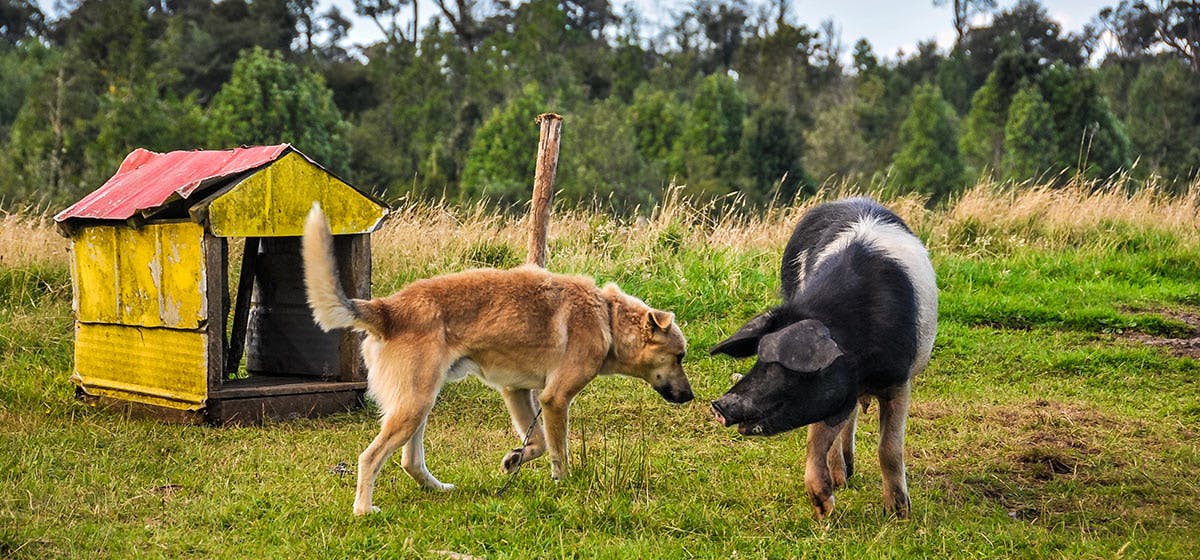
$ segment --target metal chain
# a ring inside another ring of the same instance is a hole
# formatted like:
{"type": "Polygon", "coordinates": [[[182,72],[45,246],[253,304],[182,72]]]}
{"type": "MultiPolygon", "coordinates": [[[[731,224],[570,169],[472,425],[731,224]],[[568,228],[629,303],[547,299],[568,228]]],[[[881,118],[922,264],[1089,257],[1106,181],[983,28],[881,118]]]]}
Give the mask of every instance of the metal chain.
{"type": "MultiPolygon", "coordinates": [[[[534,428],[537,424],[540,416],[542,412],[542,408],[538,406],[538,410],[526,432],[521,448],[520,447],[523,460],[524,450],[528,443],[534,428]]],[[[509,488],[515,480],[525,461],[521,461],[513,471],[508,479],[502,487],[497,491],[496,496],[501,497],[509,488]]]]}

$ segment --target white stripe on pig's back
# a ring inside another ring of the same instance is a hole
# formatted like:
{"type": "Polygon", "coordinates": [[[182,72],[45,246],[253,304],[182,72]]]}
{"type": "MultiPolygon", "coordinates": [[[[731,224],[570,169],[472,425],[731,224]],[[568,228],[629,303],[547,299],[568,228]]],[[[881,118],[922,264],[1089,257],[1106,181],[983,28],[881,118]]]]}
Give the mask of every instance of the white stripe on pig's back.
{"type": "Polygon", "coordinates": [[[926,249],[919,239],[897,224],[886,222],[875,216],[865,216],[852,223],[818,254],[813,269],[817,269],[831,255],[845,250],[853,242],[857,240],[878,249],[900,264],[907,273],[912,284],[916,300],[918,336],[916,357],[910,368],[910,376],[916,375],[928,365],[936,335],[938,300],[936,277],[926,249]]]}

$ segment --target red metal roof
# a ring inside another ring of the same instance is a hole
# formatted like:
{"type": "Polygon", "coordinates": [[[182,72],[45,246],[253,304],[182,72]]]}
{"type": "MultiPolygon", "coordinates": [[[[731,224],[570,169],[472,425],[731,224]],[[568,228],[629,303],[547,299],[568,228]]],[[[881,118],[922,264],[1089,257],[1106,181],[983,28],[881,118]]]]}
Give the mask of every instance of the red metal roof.
{"type": "Polygon", "coordinates": [[[100,187],[54,217],[56,222],[74,219],[126,220],[143,211],[161,206],[174,196],[186,199],[204,184],[262,166],[276,160],[292,147],[288,143],[270,146],[248,147],[223,150],[175,151],[162,154],[139,148],[130,153],[113,176],[100,187]]]}

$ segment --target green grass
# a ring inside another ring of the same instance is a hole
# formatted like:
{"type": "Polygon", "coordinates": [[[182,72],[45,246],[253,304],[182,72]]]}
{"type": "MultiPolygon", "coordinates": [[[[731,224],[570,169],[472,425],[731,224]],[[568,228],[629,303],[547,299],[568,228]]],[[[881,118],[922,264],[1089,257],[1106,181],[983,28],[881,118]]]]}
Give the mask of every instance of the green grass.
{"type": "MultiPolygon", "coordinates": [[[[704,227],[677,223],[644,231],[593,216],[582,230],[553,240],[551,267],[596,275],[677,314],[692,347],[685,363],[698,398],[685,406],[669,406],[640,381],[617,377],[598,379],[571,407],[572,476],[554,485],[545,459],[526,465],[503,496],[499,460],[515,443],[500,396],[472,379],[446,387],[432,415],[426,438],[430,471],[459,488],[443,495],[420,491],[394,460],[384,467],[374,498],[382,513],[360,520],[351,516],[354,475],[344,473],[378,428],[372,410],[257,427],[227,428],[187,427],[122,417],[77,403],[71,383],[70,281],[64,261],[32,262],[0,270],[0,557],[449,558],[456,554],[490,558],[914,558],[1193,558],[1200,533],[1200,363],[1135,338],[1198,336],[1178,315],[1200,307],[1200,246],[1186,235],[1111,223],[1048,243],[982,244],[932,217],[927,225],[941,289],[940,331],[931,366],[916,380],[906,446],[914,514],[904,521],[883,513],[874,408],[861,425],[856,472],[829,520],[814,521],[803,488],[804,430],[765,439],[745,438],[712,422],[706,407],[748,363],[709,357],[704,350],[776,299],[778,256],[790,224],[782,223],[768,244],[721,244],[704,227]]],[[[416,277],[471,262],[510,264],[524,254],[520,243],[501,240],[465,243],[439,260],[377,268],[376,285],[391,290],[416,277]]],[[[404,248],[377,244],[375,255],[404,248]]]]}

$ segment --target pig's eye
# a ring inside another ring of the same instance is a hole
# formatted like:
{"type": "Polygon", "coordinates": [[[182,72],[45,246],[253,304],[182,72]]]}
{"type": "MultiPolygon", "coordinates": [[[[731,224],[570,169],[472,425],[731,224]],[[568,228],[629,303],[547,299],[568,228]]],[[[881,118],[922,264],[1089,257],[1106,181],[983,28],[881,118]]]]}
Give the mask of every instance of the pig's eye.
{"type": "Polygon", "coordinates": [[[684,360],[685,354],[686,353],[681,353],[676,356],[676,360],[677,364],[681,365],[683,360],[684,360]]]}

